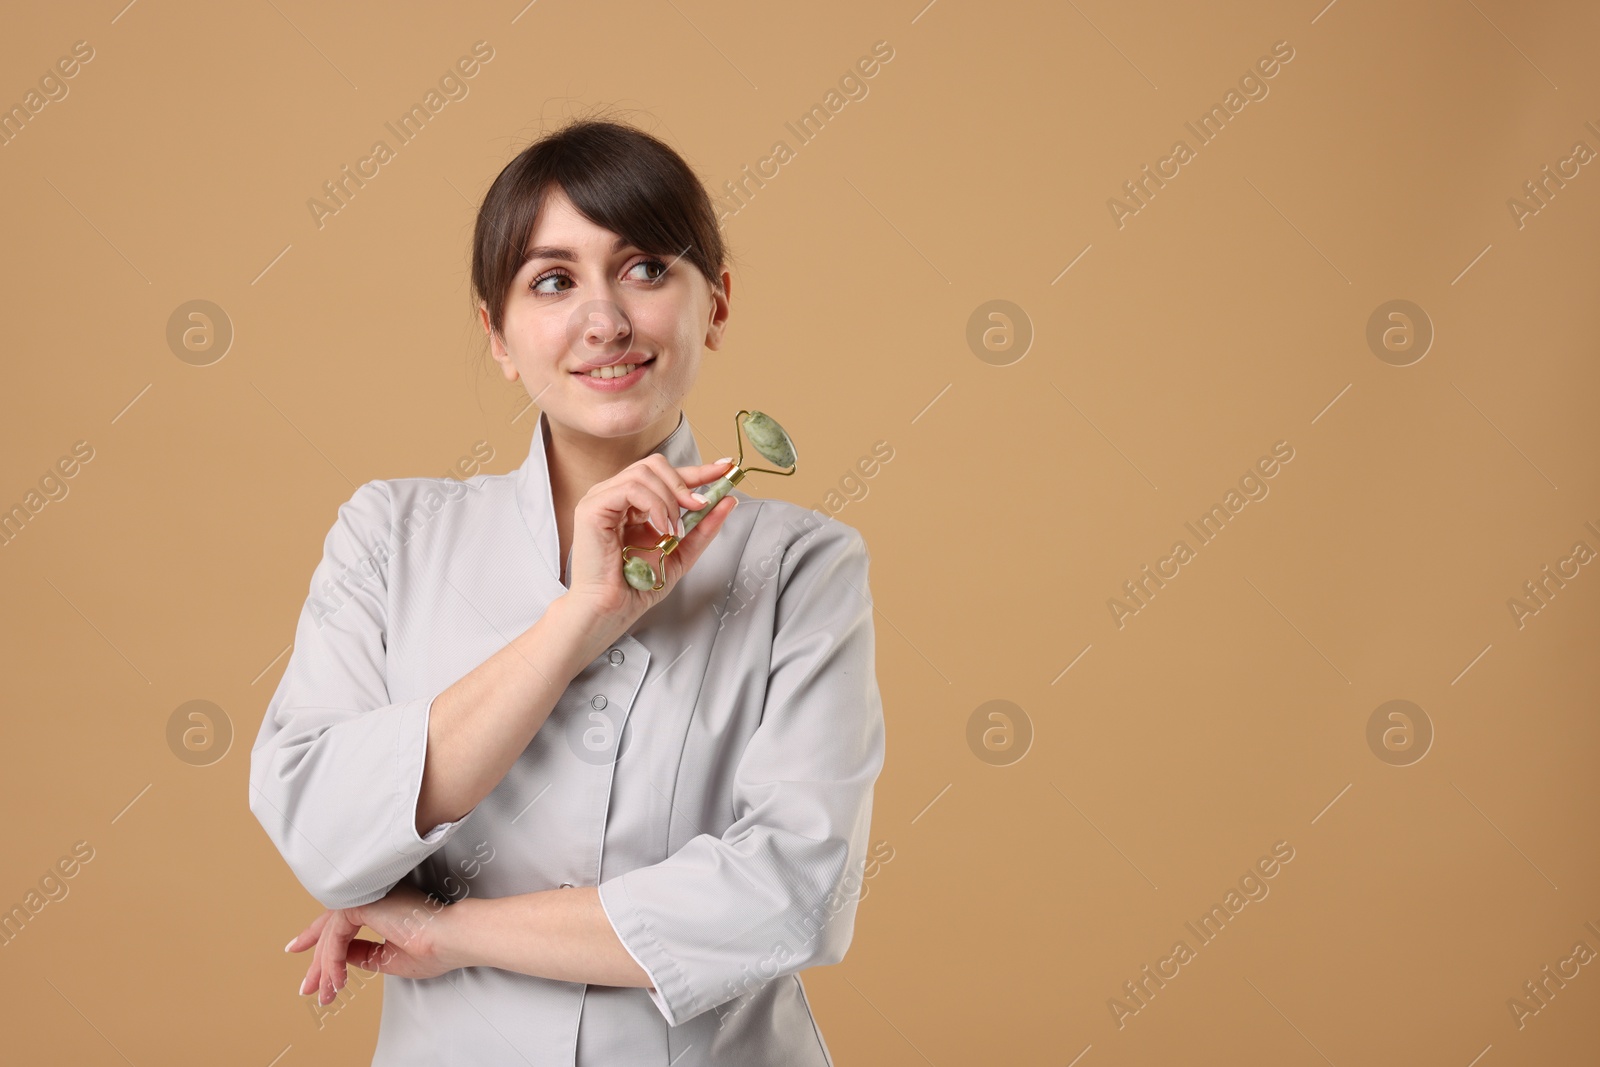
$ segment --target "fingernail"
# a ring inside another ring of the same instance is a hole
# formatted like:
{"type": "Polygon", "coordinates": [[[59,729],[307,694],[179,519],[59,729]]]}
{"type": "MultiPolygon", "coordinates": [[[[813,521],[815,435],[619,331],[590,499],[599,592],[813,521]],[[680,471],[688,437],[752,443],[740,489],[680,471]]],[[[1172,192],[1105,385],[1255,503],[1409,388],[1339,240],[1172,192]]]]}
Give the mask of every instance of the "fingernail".
{"type": "Polygon", "coordinates": [[[686,536],[686,531],[682,517],[681,516],[677,518],[676,525],[676,536],[681,539],[686,536]]]}
{"type": "Polygon", "coordinates": [[[703,507],[707,502],[706,498],[700,494],[695,492],[691,492],[690,497],[699,505],[703,507]]]}
{"type": "Polygon", "coordinates": [[[284,947],[284,951],[286,952],[290,951],[296,939],[297,938],[292,938],[284,947]]]}
{"type": "Polygon", "coordinates": [[[731,456],[725,456],[713,461],[713,465],[719,465],[725,463],[731,462],[732,458],[731,456]]]}

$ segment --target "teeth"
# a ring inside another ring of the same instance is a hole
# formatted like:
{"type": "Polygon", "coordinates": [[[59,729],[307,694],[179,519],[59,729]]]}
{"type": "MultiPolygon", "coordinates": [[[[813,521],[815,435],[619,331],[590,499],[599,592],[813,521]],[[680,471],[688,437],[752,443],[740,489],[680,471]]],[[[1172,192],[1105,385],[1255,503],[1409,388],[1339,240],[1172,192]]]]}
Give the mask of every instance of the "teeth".
{"type": "Polygon", "coordinates": [[[590,371],[588,376],[600,378],[610,378],[624,376],[643,364],[621,364],[598,368],[590,371]]]}

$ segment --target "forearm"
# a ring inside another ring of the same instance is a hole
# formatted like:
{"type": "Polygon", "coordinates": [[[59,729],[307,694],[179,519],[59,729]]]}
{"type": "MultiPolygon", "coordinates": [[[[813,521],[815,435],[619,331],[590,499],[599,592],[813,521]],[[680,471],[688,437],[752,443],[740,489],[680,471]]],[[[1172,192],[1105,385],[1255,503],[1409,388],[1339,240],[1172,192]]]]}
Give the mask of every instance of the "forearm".
{"type": "Polygon", "coordinates": [[[415,817],[418,835],[425,835],[436,825],[463,817],[498,784],[541,727],[573,678],[604,648],[606,636],[558,599],[534,624],[440,694],[430,709],[423,776],[415,817]]]}
{"type": "Polygon", "coordinates": [[[439,912],[438,952],[455,966],[488,966],[555,980],[613,986],[651,987],[648,975],[634,960],[616,934],[604,912],[597,887],[572,887],[498,898],[469,897],[439,912]]]}

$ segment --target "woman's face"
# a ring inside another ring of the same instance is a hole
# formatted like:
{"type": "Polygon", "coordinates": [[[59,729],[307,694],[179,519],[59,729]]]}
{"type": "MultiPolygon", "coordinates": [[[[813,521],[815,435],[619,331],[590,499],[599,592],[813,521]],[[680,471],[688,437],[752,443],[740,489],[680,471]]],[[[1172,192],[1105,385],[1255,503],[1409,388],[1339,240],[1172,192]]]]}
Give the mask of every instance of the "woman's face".
{"type": "MultiPolygon", "coordinates": [[[[491,352],[508,380],[520,380],[551,422],[579,434],[607,438],[637,435],[657,441],[675,428],[681,403],[696,381],[703,348],[719,349],[729,306],[725,292],[716,292],[688,258],[645,254],[579,214],[559,186],[548,192],[528,244],[532,254],[515,276],[507,299],[503,337],[494,336],[485,303],[479,312],[491,340],[491,352]],[[624,378],[596,378],[588,373],[596,368],[639,364],[624,378]]],[[[731,276],[722,272],[723,288],[731,287],[731,276]]]]}

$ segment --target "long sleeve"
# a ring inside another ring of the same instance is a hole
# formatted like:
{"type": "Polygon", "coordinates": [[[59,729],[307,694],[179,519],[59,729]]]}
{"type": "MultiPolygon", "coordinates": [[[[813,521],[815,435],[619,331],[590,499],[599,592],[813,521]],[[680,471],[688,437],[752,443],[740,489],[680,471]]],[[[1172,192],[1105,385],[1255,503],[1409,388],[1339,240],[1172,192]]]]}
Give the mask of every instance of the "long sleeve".
{"type": "Polygon", "coordinates": [[[771,662],[762,716],[737,763],[731,792],[735,819],[721,836],[701,833],[661,862],[631,870],[600,882],[600,900],[618,936],[655,985],[650,997],[673,1027],[777,977],[842,960],[852,938],[869,834],[872,792],[885,755],[883,713],[875,669],[872,605],[868,583],[869,554],[859,532],[842,523],[826,522],[788,548],[780,565],[771,662]]]}
{"type": "Polygon", "coordinates": [[[383,481],[369,481],[340,506],[298,621],[292,656],[268,706],[251,754],[249,807],[306,890],[327,908],[351,907],[377,900],[451,836],[463,820],[440,824],[423,837],[416,833],[415,816],[425,757],[431,696],[391,702],[385,680],[387,590],[392,514],[389,486],[383,481]]]}

